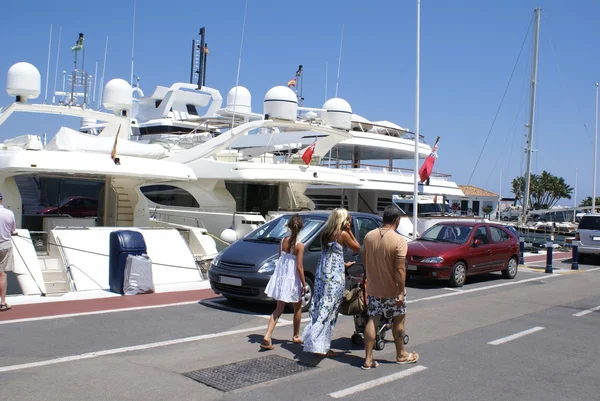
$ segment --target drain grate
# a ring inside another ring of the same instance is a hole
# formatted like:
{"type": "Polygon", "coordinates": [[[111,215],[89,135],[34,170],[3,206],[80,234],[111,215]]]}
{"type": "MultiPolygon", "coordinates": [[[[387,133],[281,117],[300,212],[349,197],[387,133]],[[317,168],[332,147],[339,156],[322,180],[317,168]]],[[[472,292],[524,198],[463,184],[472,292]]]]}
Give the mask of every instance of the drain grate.
{"type": "Polygon", "coordinates": [[[276,355],[267,356],[225,365],[188,372],[182,375],[206,385],[225,392],[273,380],[309,370],[315,367],[301,364],[293,360],[276,355]]]}

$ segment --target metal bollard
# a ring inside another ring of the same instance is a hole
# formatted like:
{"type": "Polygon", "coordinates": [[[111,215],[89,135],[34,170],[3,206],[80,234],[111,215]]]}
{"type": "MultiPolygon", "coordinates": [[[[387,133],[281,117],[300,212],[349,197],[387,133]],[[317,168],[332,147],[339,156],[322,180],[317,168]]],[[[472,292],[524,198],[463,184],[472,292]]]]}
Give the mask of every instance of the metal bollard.
{"type": "Polygon", "coordinates": [[[579,269],[578,262],[578,247],[577,245],[573,245],[572,248],[572,263],[571,270],[577,270],[579,269]]]}
{"type": "Polygon", "coordinates": [[[551,274],[553,273],[552,260],[553,244],[553,240],[552,238],[547,241],[546,245],[547,249],[547,263],[545,271],[545,273],[549,273],[551,274]]]}
{"type": "Polygon", "coordinates": [[[520,243],[519,260],[519,264],[523,265],[525,263],[524,260],[524,254],[525,242],[523,237],[519,237],[520,243]]]}

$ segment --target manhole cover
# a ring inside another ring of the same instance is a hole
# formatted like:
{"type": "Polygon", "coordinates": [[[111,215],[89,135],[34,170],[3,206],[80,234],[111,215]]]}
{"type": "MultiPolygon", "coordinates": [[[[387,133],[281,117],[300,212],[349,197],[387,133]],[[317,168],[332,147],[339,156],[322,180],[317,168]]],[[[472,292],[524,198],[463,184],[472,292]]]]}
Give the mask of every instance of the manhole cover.
{"type": "Polygon", "coordinates": [[[230,364],[183,373],[183,375],[204,384],[222,391],[229,391],[273,380],[312,369],[315,366],[304,365],[292,360],[276,355],[269,355],[271,356],[262,357],[230,364]]]}

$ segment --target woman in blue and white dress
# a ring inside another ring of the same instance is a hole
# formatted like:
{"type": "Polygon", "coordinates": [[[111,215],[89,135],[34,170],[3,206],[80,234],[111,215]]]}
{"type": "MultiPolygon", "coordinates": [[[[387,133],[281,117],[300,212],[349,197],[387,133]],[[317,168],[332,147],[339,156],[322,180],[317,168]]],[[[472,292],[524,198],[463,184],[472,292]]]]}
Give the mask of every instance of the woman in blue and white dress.
{"type": "Polygon", "coordinates": [[[292,341],[295,343],[303,343],[300,334],[300,328],[302,304],[301,300],[305,290],[306,284],[304,276],[303,261],[304,244],[298,238],[299,233],[303,226],[303,222],[300,216],[296,214],[286,223],[292,234],[282,240],[279,249],[279,258],[275,269],[265,290],[266,295],[278,301],[275,310],[269,318],[268,328],[260,347],[265,350],[271,350],[274,348],[272,344],[271,337],[278,320],[284,310],[287,303],[292,303],[294,308],[293,325],[293,336],[292,341]]]}
{"type": "Polygon", "coordinates": [[[361,248],[351,230],[351,218],[346,209],[339,208],[332,211],[321,235],[322,253],[317,267],[315,281],[315,291],[312,299],[311,320],[303,331],[304,345],[304,351],[317,354],[322,357],[333,357],[334,353],[330,348],[339,309],[343,296],[345,280],[345,269],[353,263],[344,264],[344,248],[347,247],[358,253],[361,248]]]}

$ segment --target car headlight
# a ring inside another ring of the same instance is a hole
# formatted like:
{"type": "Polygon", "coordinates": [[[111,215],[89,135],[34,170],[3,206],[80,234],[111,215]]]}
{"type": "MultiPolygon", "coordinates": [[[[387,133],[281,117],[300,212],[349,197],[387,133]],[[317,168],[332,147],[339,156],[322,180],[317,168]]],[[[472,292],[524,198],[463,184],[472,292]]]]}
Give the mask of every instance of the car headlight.
{"type": "Polygon", "coordinates": [[[421,260],[420,262],[423,263],[440,264],[444,262],[444,260],[441,256],[437,256],[435,257],[429,257],[421,260]]]}
{"type": "Polygon", "coordinates": [[[278,259],[279,258],[275,257],[268,260],[259,268],[258,273],[272,273],[275,269],[277,262],[278,259]]]}
{"type": "Polygon", "coordinates": [[[222,253],[223,252],[219,252],[213,260],[212,259],[211,266],[217,266],[219,265],[222,253]]]}

